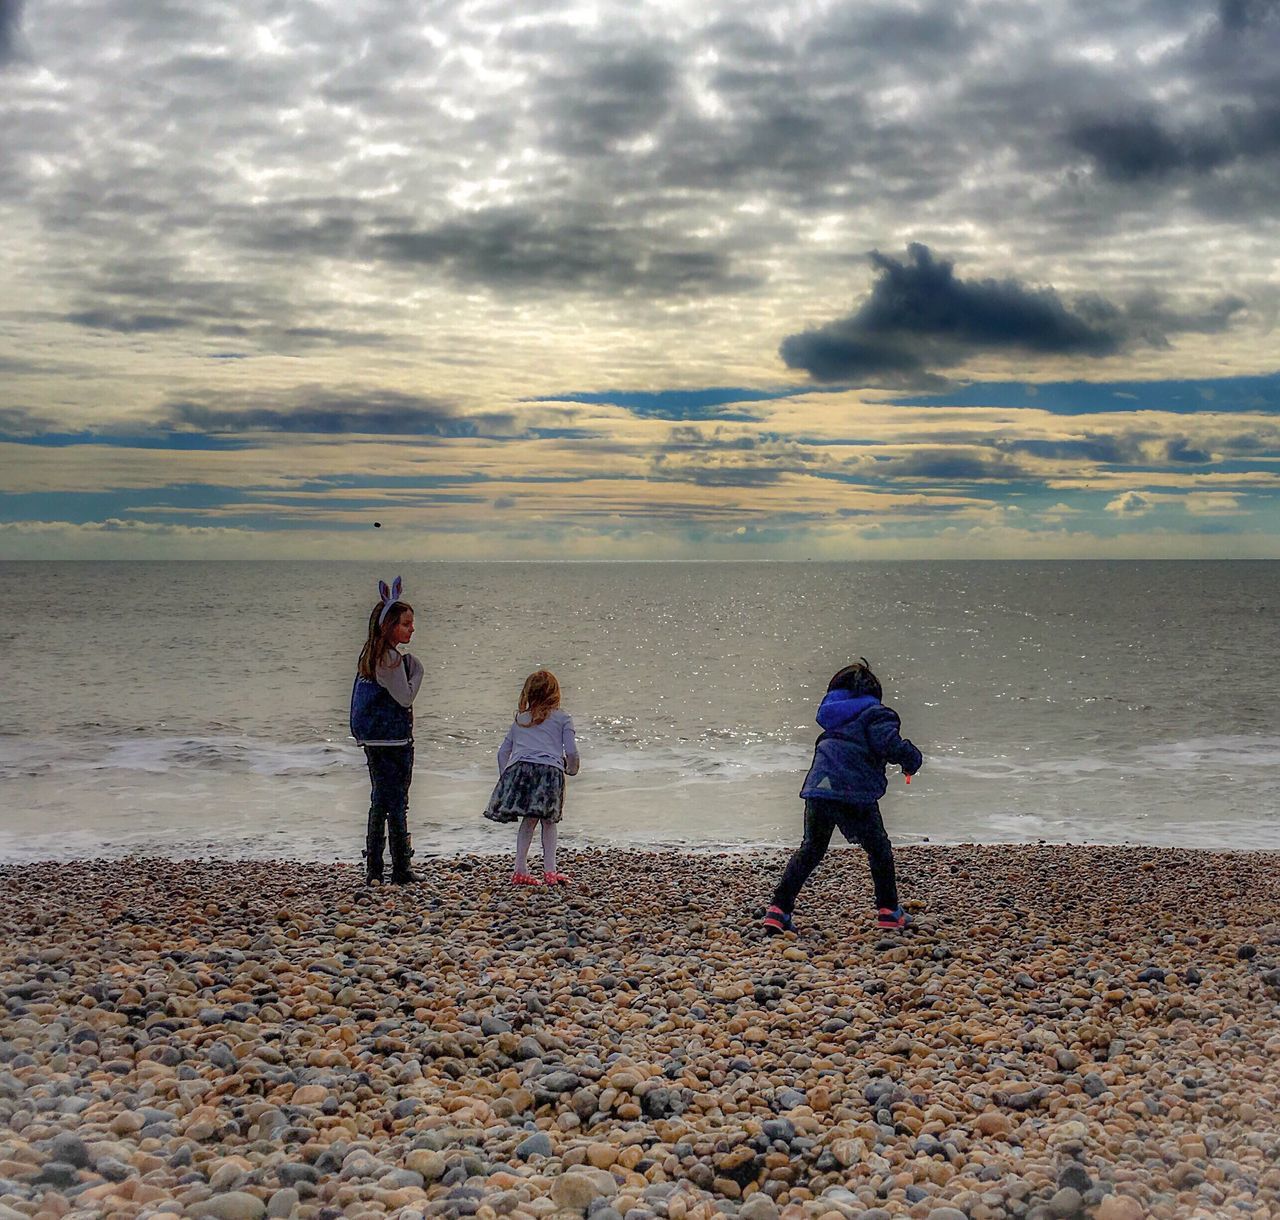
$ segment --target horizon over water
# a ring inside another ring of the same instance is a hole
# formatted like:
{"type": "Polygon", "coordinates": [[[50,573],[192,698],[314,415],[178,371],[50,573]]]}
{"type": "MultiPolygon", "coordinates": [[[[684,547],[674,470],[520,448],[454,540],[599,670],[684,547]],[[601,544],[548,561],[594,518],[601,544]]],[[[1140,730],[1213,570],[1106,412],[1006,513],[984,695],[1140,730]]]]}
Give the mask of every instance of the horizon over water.
{"type": "MultiPolygon", "coordinates": [[[[515,835],[480,816],[497,771],[495,757],[525,674],[543,664],[558,673],[582,746],[583,773],[569,782],[562,841],[571,849],[602,845],[718,850],[795,845],[803,811],[797,793],[818,731],[812,717],[830,675],[857,655],[868,656],[926,765],[908,789],[894,767],[882,809],[894,842],[1126,842],[1212,848],[1280,848],[1280,700],[1275,663],[1280,562],[1267,560],[801,561],[430,561],[400,565],[419,628],[410,647],[427,672],[416,706],[416,764],[409,811],[418,855],[512,851],[515,835]]],[[[365,561],[191,561],[0,562],[0,653],[6,680],[0,715],[0,862],[132,854],[358,860],[369,793],[363,755],[347,737],[347,700],[377,580],[395,573],[365,561]]]]}

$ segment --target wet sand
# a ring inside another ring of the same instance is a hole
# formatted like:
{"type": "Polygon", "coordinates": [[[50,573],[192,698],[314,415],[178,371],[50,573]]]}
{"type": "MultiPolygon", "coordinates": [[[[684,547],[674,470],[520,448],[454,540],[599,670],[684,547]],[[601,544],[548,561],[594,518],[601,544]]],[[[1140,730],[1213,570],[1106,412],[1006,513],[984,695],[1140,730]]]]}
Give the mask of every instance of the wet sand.
{"type": "Polygon", "coordinates": [[[1274,1216],[1280,1205],[1280,855],[1123,848],[967,846],[899,849],[900,884],[916,928],[887,935],[874,927],[865,861],[854,851],[834,852],[800,898],[797,934],[766,940],[757,919],[785,857],[602,853],[562,861],[576,883],[566,890],[512,890],[507,860],[477,857],[422,864],[418,887],[362,889],[354,866],[130,860],[0,867],[0,1220],[21,1216],[354,1217],[710,1217],[930,1217],[941,1220],[1274,1216]]]}

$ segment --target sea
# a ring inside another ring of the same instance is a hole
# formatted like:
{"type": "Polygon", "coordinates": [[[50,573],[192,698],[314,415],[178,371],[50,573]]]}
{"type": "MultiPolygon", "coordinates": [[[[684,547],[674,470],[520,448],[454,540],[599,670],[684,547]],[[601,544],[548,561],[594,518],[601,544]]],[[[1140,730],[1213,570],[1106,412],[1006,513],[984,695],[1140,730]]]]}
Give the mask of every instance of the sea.
{"type": "Polygon", "coordinates": [[[1270,561],[779,563],[405,563],[394,570],[358,562],[108,562],[0,564],[0,863],[92,857],[359,859],[369,792],[364,758],[347,733],[350,689],[378,579],[400,574],[418,626],[411,648],[426,670],[415,708],[416,763],[409,812],[418,857],[511,851],[514,832],[480,816],[497,775],[496,756],[526,674],[543,666],[556,672],[578,731],[583,769],[569,782],[561,840],[571,851],[615,847],[726,853],[795,844],[803,824],[799,788],[818,732],[813,715],[831,674],[859,656],[868,658],[926,764],[909,786],[894,766],[881,810],[895,843],[1127,843],[1221,849],[1280,849],[1280,563],[1270,561]]]}

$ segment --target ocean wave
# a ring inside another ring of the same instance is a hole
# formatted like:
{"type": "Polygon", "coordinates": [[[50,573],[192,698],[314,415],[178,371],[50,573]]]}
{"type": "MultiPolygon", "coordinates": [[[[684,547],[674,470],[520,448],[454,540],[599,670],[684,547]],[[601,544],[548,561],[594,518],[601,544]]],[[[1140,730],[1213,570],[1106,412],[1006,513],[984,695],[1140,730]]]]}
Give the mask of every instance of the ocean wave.
{"type": "Polygon", "coordinates": [[[1049,777],[1066,781],[1083,780],[1104,773],[1130,773],[1208,771],[1215,772],[1280,766],[1280,736],[1221,735],[1117,749],[1114,754],[1023,759],[1006,756],[969,757],[957,753],[936,755],[927,760],[927,767],[949,775],[988,781],[1049,777]]]}
{"type": "MultiPolygon", "coordinates": [[[[244,735],[207,734],[27,740],[11,736],[0,738],[0,779],[15,779],[56,773],[139,772],[154,774],[211,770],[262,776],[322,777],[365,764],[362,752],[350,739],[305,743],[271,741],[244,735]]],[[[801,770],[808,765],[811,747],[743,742],[728,744],[719,735],[713,742],[691,741],[671,746],[613,746],[585,751],[591,773],[635,776],[674,773],[693,780],[731,780],[801,770]]],[[[444,778],[471,781],[486,780],[496,772],[492,745],[435,739],[417,743],[416,769],[444,778]]]]}
{"type": "MultiPolygon", "coordinates": [[[[10,735],[0,736],[0,781],[75,774],[84,781],[97,773],[135,772],[156,775],[215,772],[263,777],[324,778],[364,769],[363,753],[349,740],[278,742],[242,734],[219,734],[27,739],[10,735]]],[[[925,778],[935,772],[950,778],[997,784],[1007,781],[1052,780],[1065,784],[1085,783],[1100,777],[1204,771],[1213,774],[1280,767],[1280,735],[1221,735],[1117,748],[1107,752],[1049,755],[1044,745],[1000,755],[968,755],[946,744],[926,752],[925,778]]],[[[625,783],[675,779],[682,783],[730,783],[805,772],[812,755],[811,745],[718,736],[662,745],[584,745],[584,777],[594,781],[614,777],[625,783]]],[[[437,740],[418,742],[416,768],[420,773],[470,783],[490,780],[497,773],[491,744],[437,740]]]]}
{"type": "Polygon", "coordinates": [[[264,776],[308,775],[322,776],[362,760],[352,744],[336,742],[280,743],[244,736],[173,736],[90,739],[25,740],[13,737],[0,738],[0,779],[23,778],[57,773],[132,772],[167,774],[176,771],[225,770],[264,776]]]}

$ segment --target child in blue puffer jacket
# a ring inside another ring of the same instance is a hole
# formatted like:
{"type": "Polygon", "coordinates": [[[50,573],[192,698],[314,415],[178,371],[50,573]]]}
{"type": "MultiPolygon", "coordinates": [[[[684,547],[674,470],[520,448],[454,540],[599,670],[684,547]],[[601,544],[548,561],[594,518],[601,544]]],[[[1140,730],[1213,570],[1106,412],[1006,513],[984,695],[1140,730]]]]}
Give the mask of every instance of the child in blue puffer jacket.
{"type": "Polygon", "coordinates": [[[815,718],[823,730],[817,741],[813,760],[800,794],[805,801],[804,839],[787,864],[762,922],[768,935],[792,930],[792,913],[799,890],[826,855],[834,829],[838,828],[848,842],[859,842],[867,852],[874,885],[879,927],[900,930],[911,921],[899,904],[891,842],[885,830],[878,805],[887,788],[885,765],[894,762],[910,777],[922,766],[922,755],[911,742],[901,737],[899,715],[881,702],[882,686],[864,658],[833,675],[815,718]]]}

